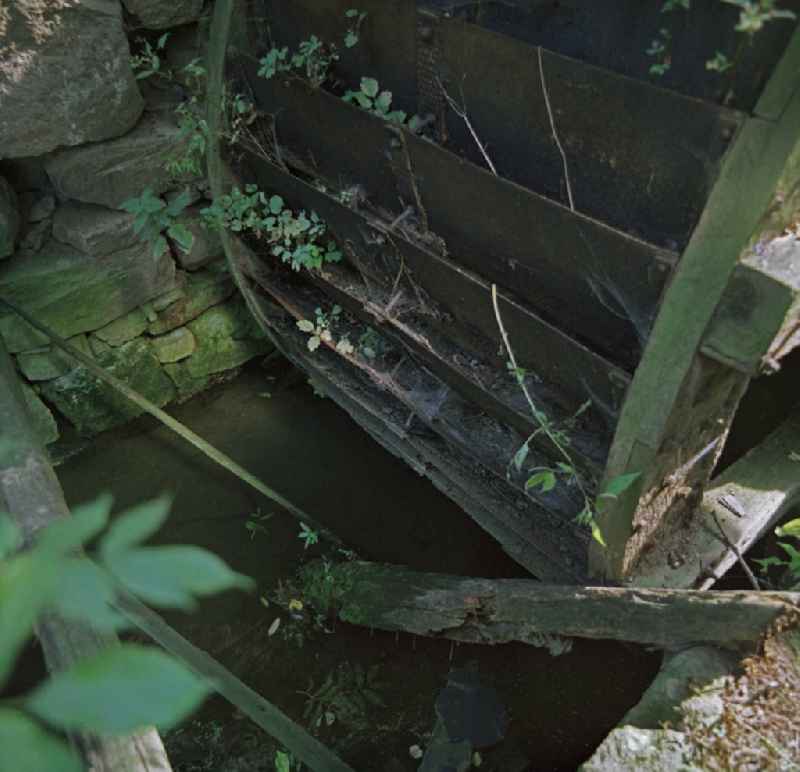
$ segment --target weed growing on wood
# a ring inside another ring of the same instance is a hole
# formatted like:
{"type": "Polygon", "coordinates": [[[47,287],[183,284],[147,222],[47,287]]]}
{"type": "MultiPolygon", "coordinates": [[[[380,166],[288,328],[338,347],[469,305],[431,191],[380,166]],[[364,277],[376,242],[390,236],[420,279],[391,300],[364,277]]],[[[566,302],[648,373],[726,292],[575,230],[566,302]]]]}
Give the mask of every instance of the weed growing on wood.
{"type": "MultiPolygon", "coordinates": [[[[334,305],[330,313],[324,313],[320,307],[315,309],[315,321],[302,319],[295,323],[301,331],[310,334],[307,344],[308,350],[313,352],[324,342],[333,342],[332,328],[338,321],[342,311],[340,305],[334,305]]],[[[348,335],[343,335],[336,345],[336,350],[340,353],[347,355],[352,354],[355,349],[350,341],[348,335]]]]}
{"type": "Polygon", "coordinates": [[[192,233],[177,219],[190,201],[189,193],[185,191],[168,204],[158,197],[148,187],[140,196],[129,199],[122,203],[121,208],[135,215],[133,227],[135,233],[142,239],[152,244],[154,256],[161,257],[168,249],[167,237],[173,240],[183,252],[190,252],[194,239],[192,233]]]}
{"type": "MultiPolygon", "coordinates": [[[[405,125],[407,115],[404,110],[391,110],[393,97],[392,92],[380,89],[379,83],[376,79],[368,77],[362,77],[358,91],[348,90],[343,97],[344,101],[356,104],[368,112],[386,121],[399,125],[405,125]]],[[[408,121],[408,128],[415,133],[421,129],[423,120],[419,115],[414,115],[408,121]]]]}
{"type": "MultiPolygon", "coordinates": [[[[768,23],[777,20],[794,20],[796,16],[795,12],[777,8],[777,0],[719,0],[722,3],[739,8],[739,18],[735,26],[735,31],[746,34],[750,38],[768,23]]],[[[660,77],[667,73],[671,67],[672,57],[670,50],[672,35],[668,28],[662,26],[646,51],[647,55],[656,59],[649,69],[651,75],[660,77]]],[[[732,59],[719,50],[705,62],[706,70],[723,73],[734,68],[744,48],[745,37],[739,44],[732,59]]],[[[691,0],[664,0],[661,9],[662,13],[691,10],[691,0]]]]}
{"type": "MultiPolygon", "coordinates": [[[[273,47],[260,59],[258,75],[269,80],[280,73],[296,72],[315,88],[321,87],[329,78],[331,67],[340,57],[337,43],[323,41],[314,34],[307,39],[301,42],[294,53],[290,53],[288,47],[273,47]]],[[[346,48],[353,48],[359,41],[361,27],[367,15],[355,9],[350,9],[344,14],[349,23],[342,42],[346,48]]]]}
{"type": "Polygon", "coordinates": [[[316,545],[319,541],[319,532],[311,528],[306,523],[300,522],[301,529],[297,537],[303,542],[304,549],[308,549],[308,547],[316,545]]]}
{"type": "MultiPolygon", "coordinates": [[[[779,541],[778,545],[786,554],[789,560],[774,556],[754,560],[760,567],[763,572],[767,572],[772,567],[783,567],[790,584],[794,584],[800,581],[800,552],[793,544],[779,541]]],[[[776,527],[774,533],[779,537],[800,540],[800,519],[794,519],[781,526],[776,527]]]]}
{"type": "MultiPolygon", "coordinates": [[[[495,315],[505,350],[508,356],[508,369],[512,373],[524,396],[538,427],[526,440],[517,452],[511,462],[517,470],[521,471],[530,451],[530,443],[542,433],[547,437],[562,459],[552,466],[538,466],[533,468],[525,486],[526,491],[537,488],[543,493],[550,492],[556,485],[560,478],[577,486],[583,498],[583,507],[574,520],[579,524],[588,527],[594,539],[602,546],[606,545],[596,517],[608,504],[616,499],[635,482],[640,473],[621,475],[608,481],[602,492],[592,499],[573,460],[569,449],[570,441],[563,428],[556,427],[544,411],[537,406],[526,384],[527,371],[518,364],[500,313],[496,285],[492,285],[492,298],[495,315]]],[[[573,422],[590,407],[591,402],[585,402],[569,420],[573,422]]]]}
{"type": "Polygon", "coordinates": [[[342,261],[342,254],[333,240],[321,243],[326,231],[326,226],[316,213],[303,210],[297,213],[286,207],[282,196],[274,195],[269,197],[255,185],[249,183],[242,192],[238,187],[200,211],[209,227],[226,229],[236,233],[248,233],[259,239],[265,239],[272,254],[291,266],[292,270],[319,269],[326,263],[342,261]]]}

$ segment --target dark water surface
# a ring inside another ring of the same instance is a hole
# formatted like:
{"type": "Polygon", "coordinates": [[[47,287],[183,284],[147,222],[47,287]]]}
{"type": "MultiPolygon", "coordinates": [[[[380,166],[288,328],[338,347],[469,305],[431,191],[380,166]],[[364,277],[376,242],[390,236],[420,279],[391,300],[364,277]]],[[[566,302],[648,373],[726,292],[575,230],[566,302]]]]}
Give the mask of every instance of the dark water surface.
{"type": "MultiPolygon", "coordinates": [[[[170,622],[268,699],[301,722],[307,695],[338,670],[376,666],[377,690],[385,704],[347,726],[342,720],[315,731],[358,770],[414,770],[419,765],[409,757],[409,745],[425,745],[435,721],[434,703],[450,668],[476,660],[482,677],[497,690],[511,717],[506,742],[483,754],[482,770],[574,770],[636,701],[656,671],[661,657],[635,646],[600,642],[577,642],[571,653],[555,658],[543,650],[521,645],[483,647],[385,634],[339,624],[329,634],[308,622],[296,622],[273,600],[266,608],[259,596],[272,597],[281,585],[284,599],[292,595],[292,579],[303,559],[320,554],[316,547],[304,552],[296,521],[162,427],[147,419],[97,438],[90,447],[57,470],[71,506],[111,490],[119,510],[167,491],[175,496],[171,518],[157,539],[166,543],[194,543],[214,551],[236,569],[258,581],[257,594],[228,593],[205,602],[195,615],[170,615],[170,622]],[[276,514],[263,524],[267,532],[250,533],[245,524],[255,511],[276,514]],[[267,632],[277,616],[282,626],[272,637],[267,632]]],[[[303,384],[270,397],[260,396],[272,387],[263,370],[255,366],[233,381],[172,410],[176,417],[329,527],[363,558],[405,564],[417,569],[487,577],[525,577],[525,572],[433,485],[378,446],[331,401],[317,397],[303,384]]],[[[215,697],[186,726],[167,740],[175,770],[247,771],[272,769],[273,744],[222,700],[215,697]]]]}

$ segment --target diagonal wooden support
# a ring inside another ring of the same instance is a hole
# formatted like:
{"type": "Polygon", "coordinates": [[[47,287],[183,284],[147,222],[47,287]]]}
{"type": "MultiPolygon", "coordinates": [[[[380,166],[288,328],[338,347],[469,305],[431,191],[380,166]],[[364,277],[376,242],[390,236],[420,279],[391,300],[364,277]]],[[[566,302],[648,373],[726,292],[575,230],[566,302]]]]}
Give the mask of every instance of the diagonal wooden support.
{"type": "Polygon", "coordinates": [[[702,352],[713,359],[748,374],[770,373],[779,368],[781,359],[800,343],[800,238],[793,232],[760,244],[737,265],[703,340],[702,352]]]}
{"type": "Polygon", "coordinates": [[[800,409],[796,409],[787,421],[756,447],[714,479],[706,490],[701,505],[692,520],[685,524],[683,531],[657,545],[641,562],[631,578],[637,586],[707,589],[738,560],[737,553],[724,543],[718,528],[723,528],[726,538],[742,556],[800,497],[800,464],[790,455],[800,449],[800,409]]]}
{"type": "Polygon", "coordinates": [[[592,574],[616,581],[628,579],[647,550],[681,530],[684,516],[696,505],[725,442],[729,426],[750,374],[721,364],[703,354],[704,337],[724,297],[737,264],[760,241],[777,237],[790,222],[791,212],[781,206],[785,193],[796,190],[798,174],[796,159],[800,153],[800,96],[795,75],[800,64],[800,29],[796,32],[767,84],[753,116],[748,117],[733,140],[704,211],[662,301],[654,328],[625,400],[606,469],[606,479],[637,471],[641,476],[599,519],[608,548],[604,550],[593,545],[590,555],[592,574]]]}

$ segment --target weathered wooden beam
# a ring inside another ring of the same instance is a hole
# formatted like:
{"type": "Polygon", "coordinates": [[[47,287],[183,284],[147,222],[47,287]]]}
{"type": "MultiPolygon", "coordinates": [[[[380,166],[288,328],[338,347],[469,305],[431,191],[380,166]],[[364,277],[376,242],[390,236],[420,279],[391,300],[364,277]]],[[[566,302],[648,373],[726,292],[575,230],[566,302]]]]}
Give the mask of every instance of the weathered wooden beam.
{"type": "MultiPolygon", "coordinates": [[[[0,480],[0,509],[9,513],[21,531],[26,545],[33,544],[39,531],[58,519],[70,516],[63,492],[25,406],[19,379],[3,342],[0,337],[0,480]]],[[[102,737],[86,732],[76,733],[71,738],[90,768],[99,772],[169,772],[171,767],[159,735],[155,729],[146,729],[126,737],[102,737]]],[[[49,612],[37,625],[36,634],[41,644],[48,669],[52,671],[64,670],[81,660],[95,655],[116,642],[116,636],[100,633],[89,625],[67,620],[49,612]]]]}
{"type": "MultiPolygon", "coordinates": [[[[707,480],[735,409],[748,377],[714,362],[715,369],[700,352],[703,336],[721,300],[740,256],[758,239],[776,235],[769,214],[789,160],[800,144],[800,90],[779,87],[778,80],[794,82],[795,72],[779,64],[766,90],[771,94],[780,93],[788,97],[775,122],[755,117],[748,118],[733,142],[703,214],[662,301],[656,323],[628,393],[619,420],[606,471],[607,478],[637,471],[642,476],[601,516],[600,525],[609,548],[604,550],[593,548],[591,557],[594,574],[621,580],[630,575],[644,551],[668,529],[680,528],[681,515],[695,503],[686,493],[697,496],[707,480]],[[692,432],[691,414],[698,402],[697,379],[705,379],[714,393],[714,379],[725,386],[725,401],[705,416],[719,428],[711,446],[709,422],[695,424],[692,432]],[[704,458],[711,463],[699,464],[695,460],[704,458]],[[663,522],[669,512],[672,523],[663,522]]],[[[786,56],[792,57],[797,44],[794,40],[786,56]]]]}
{"type": "Polygon", "coordinates": [[[653,246],[489,172],[426,139],[403,131],[400,139],[385,121],[328,93],[312,89],[297,79],[276,77],[269,81],[256,76],[256,66],[245,60],[241,65],[252,87],[259,110],[276,115],[276,141],[307,163],[309,172],[335,190],[356,186],[364,193],[367,208],[385,213],[387,224],[411,204],[430,243],[438,243],[441,255],[510,291],[549,322],[626,368],[634,367],[676,258],[675,252],[653,246]]]}
{"type": "Polygon", "coordinates": [[[706,490],[701,504],[684,524],[683,529],[658,542],[643,558],[631,577],[635,585],[645,587],[708,588],[738,560],[736,552],[743,555],[800,497],[800,465],[791,455],[800,449],[800,410],[796,410],[789,418],[760,444],[714,479],[706,490]],[[726,541],[735,546],[732,550],[726,541]]]}
{"type": "Polygon", "coordinates": [[[702,353],[749,375],[772,372],[779,367],[779,361],[800,343],[800,238],[794,233],[780,235],[764,244],[758,244],[736,267],[702,341],[702,353]]]}
{"type": "Polygon", "coordinates": [[[427,477],[481,527],[494,538],[509,555],[533,575],[552,582],[577,584],[586,581],[585,564],[588,535],[553,515],[491,474],[473,459],[460,452],[438,435],[424,430],[408,409],[363,373],[332,351],[321,347],[311,354],[307,349],[305,337],[297,330],[294,319],[273,298],[255,297],[262,318],[266,319],[289,359],[313,378],[314,382],[382,445],[405,460],[415,471],[427,477]]]}
{"type": "Polygon", "coordinates": [[[479,643],[496,644],[514,641],[541,644],[543,635],[626,641],[669,648],[704,642],[737,648],[752,646],[766,631],[769,625],[784,614],[797,611],[800,593],[715,592],[605,587],[560,587],[522,579],[489,580],[418,572],[398,566],[353,561],[329,567],[317,564],[306,570],[306,585],[311,603],[332,608],[343,622],[386,630],[479,643]]]}

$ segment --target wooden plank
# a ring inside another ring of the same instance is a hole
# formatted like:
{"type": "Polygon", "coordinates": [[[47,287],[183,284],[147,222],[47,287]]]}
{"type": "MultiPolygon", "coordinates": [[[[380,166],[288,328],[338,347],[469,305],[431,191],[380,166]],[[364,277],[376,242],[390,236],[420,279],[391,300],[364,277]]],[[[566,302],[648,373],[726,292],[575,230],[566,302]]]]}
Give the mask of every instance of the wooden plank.
{"type": "MultiPolygon", "coordinates": [[[[649,242],[675,249],[684,247],[706,201],[726,147],[740,125],[743,115],[544,50],[540,69],[536,49],[513,38],[453,19],[437,24],[435,45],[441,46],[441,75],[453,100],[465,106],[471,123],[501,176],[568,205],[563,162],[553,135],[541,81],[546,84],[559,139],[567,158],[571,189],[577,210],[649,242]]],[[[479,166],[484,165],[481,153],[464,120],[451,109],[447,111],[447,147],[479,166]]]]}
{"type": "Polygon", "coordinates": [[[314,175],[336,191],[358,186],[372,211],[390,222],[409,204],[418,205],[405,171],[410,169],[433,235],[444,238],[450,259],[505,287],[548,319],[608,358],[632,370],[636,363],[676,256],[635,239],[481,169],[426,140],[406,133],[401,142],[382,120],[327,93],[311,90],[297,80],[258,79],[251,64],[244,63],[259,108],[277,115],[277,139],[306,164],[314,175]],[[404,192],[405,204],[401,205],[398,192],[404,192]]]}
{"type": "MultiPolygon", "coordinates": [[[[40,530],[61,518],[70,516],[63,492],[44,448],[38,438],[26,407],[18,376],[3,342],[0,337],[0,475],[0,510],[9,513],[20,530],[26,545],[34,543],[40,530]]],[[[75,732],[71,738],[91,769],[101,772],[169,772],[171,767],[157,730],[151,728],[120,737],[100,736],[87,732],[75,732]]],[[[117,641],[116,636],[99,632],[88,624],[80,624],[49,612],[37,623],[36,632],[49,671],[62,671],[84,659],[97,655],[117,641]]]]}
{"type": "MultiPolygon", "coordinates": [[[[669,456],[679,444],[669,442],[669,431],[685,424],[685,413],[691,409],[695,396],[691,376],[703,370],[696,357],[703,335],[721,299],[738,259],[753,237],[761,236],[762,220],[770,205],[785,165],[798,144],[800,133],[800,93],[796,92],[778,121],[773,123],[757,118],[748,119],[734,142],[704,212],[662,302],[656,324],[625,401],[605,475],[608,479],[627,472],[639,472],[643,476],[601,516],[601,526],[609,547],[604,551],[592,551],[593,571],[622,580],[633,568],[649,539],[659,527],[660,511],[651,509],[645,520],[639,516],[639,499],[644,493],[649,500],[661,490],[671,489],[676,494],[681,485],[674,485],[675,466],[670,470],[669,456]],[[636,530],[636,539],[628,543],[636,530]]],[[[691,459],[703,451],[701,436],[683,442],[685,455],[691,459]]],[[[662,497],[661,514],[674,502],[674,495],[662,497]]],[[[731,418],[737,402],[733,400],[728,417],[716,416],[723,424],[731,418]]],[[[781,79],[790,76],[779,66],[781,79]]]]}
{"type": "Polygon", "coordinates": [[[383,445],[406,460],[417,472],[426,476],[461,507],[476,523],[490,534],[513,559],[534,575],[550,581],[580,582],[585,575],[586,533],[565,526],[563,522],[489,473],[477,463],[458,451],[433,432],[418,430],[407,408],[374,383],[368,376],[329,351],[319,349],[311,355],[291,316],[271,298],[259,297],[257,301],[264,317],[291,361],[311,376],[318,385],[383,445]]]}
{"type": "Polygon", "coordinates": [[[782,235],[765,243],[760,243],[737,264],[703,339],[702,348],[703,353],[729,366],[753,375],[776,370],[781,359],[800,343],[800,241],[794,233],[782,235]]]}
{"type": "Polygon", "coordinates": [[[362,76],[377,78],[382,89],[388,89],[393,95],[393,108],[405,110],[410,115],[416,112],[416,59],[417,17],[416,0],[361,0],[357,3],[347,0],[260,0],[256,4],[257,23],[251,26],[262,35],[259,56],[273,45],[280,48],[286,46],[295,51],[299,43],[315,34],[321,41],[337,43],[339,57],[332,69],[338,85],[345,89],[357,89],[362,76]],[[343,44],[344,34],[351,22],[344,15],[352,7],[367,15],[361,26],[358,44],[348,49],[343,44]]]}
{"type": "MultiPolygon", "coordinates": [[[[753,107],[792,36],[796,24],[785,20],[768,23],[742,47],[742,35],[735,30],[740,9],[724,3],[691,3],[690,9],[663,14],[663,0],[617,0],[601,2],[594,0],[527,0],[523,2],[458,2],[454,0],[425,0],[419,4],[434,14],[447,13],[470,22],[595,65],[694,97],[748,111],[753,107]],[[656,60],[645,53],[662,26],[670,31],[670,68],[664,76],[649,75],[649,69],[656,60]],[[738,67],[724,74],[706,70],[705,63],[717,50],[738,61],[738,67]]],[[[800,15],[800,1],[785,0],[779,5],[800,15]]]]}
{"type": "Polygon", "coordinates": [[[632,575],[635,585],[649,587],[708,588],[736,562],[737,556],[723,540],[720,529],[742,555],[800,499],[800,465],[790,456],[800,448],[800,410],[796,410],[788,420],[759,445],[725,470],[705,491],[702,502],[680,532],[659,543],[645,556],[632,575]]]}
{"type": "MultiPolygon", "coordinates": [[[[673,649],[704,641],[728,647],[751,647],[765,634],[769,625],[786,613],[795,613],[800,597],[799,593],[711,592],[601,587],[560,587],[522,579],[479,579],[418,572],[403,567],[363,562],[349,562],[331,566],[323,590],[307,598],[323,607],[330,605],[342,621],[380,629],[478,643],[499,644],[513,641],[540,644],[543,635],[627,641],[673,649]]],[[[314,587],[313,577],[326,569],[314,564],[306,573],[314,587]]]]}
{"type": "MultiPolygon", "coordinates": [[[[659,301],[676,256],[631,237],[495,175],[422,138],[407,137],[410,161],[431,231],[444,239],[451,259],[520,297],[562,330],[587,343],[603,355],[629,367],[638,361],[642,347],[647,339],[659,301]]],[[[402,154],[403,148],[395,148],[393,153],[402,154]]]]}
{"type": "MultiPolygon", "coordinates": [[[[534,392],[545,404],[559,406],[566,413],[573,413],[586,399],[592,399],[598,411],[612,426],[628,382],[626,374],[526,309],[506,294],[501,292],[501,313],[522,366],[530,369],[543,383],[533,385],[534,392]]],[[[391,233],[391,240],[416,283],[458,321],[476,330],[490,342],[489,348],[496,351],[501,342],[491,303],[490,287],[484,280],[461,268],[452,261],[410,243],[399,234],[391,233]]],[[[344,206],[334,198],[260,159],[252,158],[248,163],[249,172],[262,188],[280,193],[294,207],[302,206],[317,212],[329,225],[334,236],[352,254],[383,254],[388,252],[386,237],[376,238],[386,232],[386,224],[344,206]]],[[[497,368],[505,370],[505,360],[502,356],[495,359],[497,368]]],[[[396,269],[386,272],[394,281],[396,269]]]]}

